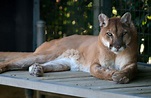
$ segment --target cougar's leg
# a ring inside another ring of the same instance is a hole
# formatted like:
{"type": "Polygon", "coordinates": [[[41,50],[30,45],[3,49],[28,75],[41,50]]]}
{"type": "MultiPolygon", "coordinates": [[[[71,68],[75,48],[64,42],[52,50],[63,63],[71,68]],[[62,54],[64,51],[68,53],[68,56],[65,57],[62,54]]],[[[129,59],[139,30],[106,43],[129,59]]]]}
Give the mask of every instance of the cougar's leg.
{"type": "Polygon", "coordinates": [[[123,69],[114,73],[112,77],[113,81],[117,82],[118,83],[124,84],[127,83],[135,77],[137,72],[137,64],[136,63],[133,63],[126,65],[123,69]]]}
{"type": "Polygon", "coordinates": [[[126,65],[122,70],[106,69],[108,68],[101,67],[101,65],[97,64],[93,64],[90,69],[91,74],[95,77],[102,79],[108,80],[112,80],[117,83],[123,84],[127,83],[134,78],[137,70],[137,67],[135,63],[131,63],[133,64],[126,65]]]}
{"type": "Polygon", "coordinates": [[[0,52],[0,62],[11,61],[9,60],[15,59],[22,56],[26,56],[32,54],[32,52],[0,52]]]}
{"type": "Polygon", "coordinates": [[[112,76],[116,71],[117,70],[110,69],[103,67],[101,67],[101,65],[96,63],[92,65],[91,65],[90,69],[90,73],[95,77],[101,79],[108,80],[112,80],[112,76]]]}
{"type": "Polygon", "coordinates": [[[71,64],[70,59],[66,58],[61,58],[63,59],[58,59],[51,61],[49,61],[43,64],[40,64],[36,63],[29,67],[29,73],[34,76],[43,76],[43,73],[46,72],[52,72],[61,71],[65,71],[70,70],[70,66],[71,64]]]}
{"type": "Polygon", "coordinates": [[[51,60],[43,64],[36,64],[38,63],[31,65],[33,66],[30,66],[29,70],[30,74],[34,75],[35,76],[42,76],[44,72],[50,72],[59,71],[63,71],[70,70],[71,66],[73,70],[74,68],[75,67],[77,63],[76,60],[78,60],[80,57],[79,51],[78,50],[70,49],[69,49],[64,52],[57,58],[53,60],[51,60]],[[75,59],[75,63],[74,61],[75,59]]]}
{"type": "Polygon", "coordinates": [[[56,53],[44,52],[46,53],[39,53],[33,54],[35,53],[26,56],[22,56],[15,59],[11,60],[7,62],[0,63],[0,73],[8,70],[13,70],[22,69],[26,69],[31,65],[35,63],[44,63],[49,60],[54,59],[60,54],[56,53]]]}

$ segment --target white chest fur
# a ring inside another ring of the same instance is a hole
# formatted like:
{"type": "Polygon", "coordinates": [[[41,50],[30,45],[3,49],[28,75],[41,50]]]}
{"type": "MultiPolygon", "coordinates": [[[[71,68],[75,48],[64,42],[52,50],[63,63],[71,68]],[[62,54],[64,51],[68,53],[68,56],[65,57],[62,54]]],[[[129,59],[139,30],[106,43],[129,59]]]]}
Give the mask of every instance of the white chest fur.
{"type": "Polygon", "coordinates": [[[131,60],[130,59],[127,55],[123,56],[118,56],[115,61],[115,67],[117,70],[121,70],[126,64],[129,64],[127,63],[131,60]]]}
{"type": "Polygon", "coordinates": [[[109,60],[105,59],[102,61],[100,61],[101,66],[111,69],[114,69],[115,67],[115,61],[111,59],[109,60]]]}
{"type": "Polygon", "coordinates": [[[128,56],[127,55],[125,56],[117,56],[114,58],[109,57],[111,58],[107,58],[107,57],[102,60],[100,60],[100,65],[107,68],[112,69],[121,70],[127,63],[128,65],[129,60],[130,60],[128,56]]]}
{"type": "Polygon", "coordinates": [[[78,71],[89,72],[89,66],[86,66],[84,65],[80,62],[79,61],[82,57],[80,55],[79,51],[74,49],[71,49],[67,50],[61,55],[56,59],[63,59],[61,58],[67,59],[65,60],[69,62],[70,70],[73,71],[78,71]]]}

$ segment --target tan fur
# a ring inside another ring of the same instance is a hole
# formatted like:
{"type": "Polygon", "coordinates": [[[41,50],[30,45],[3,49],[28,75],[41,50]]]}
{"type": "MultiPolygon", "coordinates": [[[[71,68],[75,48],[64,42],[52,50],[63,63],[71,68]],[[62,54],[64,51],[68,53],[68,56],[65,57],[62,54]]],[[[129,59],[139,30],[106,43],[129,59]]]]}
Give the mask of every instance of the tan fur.
{"type": "MultiPolygon", "coordinates": [[[[43,75],[43,72],[58,71],[70,70],[72,67],[78,70],[83,71],[89,72],[95,77],[102,79],[108,80],[112,80],[118,83],[127,83],[132,79],[134,78],[137,68],[136,61],[137,63],[137,33],[133,24],[131,20],[131,16],[130,13],[127,13],[122,16],[122,18],[111,18],[109,19],[106,15],[102,14],[99,15],[99,19],[101,30],[99,36],[79,35],[75,35],[43,43],[40,47],[38,47],[34,53],[31,53],[27,55],[21,55],[18,57],[6,61],[2,63],[0,63],[1,72],[8,71],[6,70],[21,69],[28,68],[30,65],[30,72],[32,75],[41,76],[43,75]]],[[[4,53],[0,57],[0,58],[3,57],[4,53]]],[[[16,54],[18,53],[14,53],[14,55],[16,54]]]]}

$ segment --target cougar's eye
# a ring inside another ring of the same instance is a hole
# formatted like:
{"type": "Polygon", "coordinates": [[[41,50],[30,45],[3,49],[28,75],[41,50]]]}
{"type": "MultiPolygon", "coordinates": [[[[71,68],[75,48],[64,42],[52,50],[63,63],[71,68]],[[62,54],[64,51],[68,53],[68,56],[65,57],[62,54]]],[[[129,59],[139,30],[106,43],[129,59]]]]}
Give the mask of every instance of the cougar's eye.
{"type": "Polygon", "coordinates": [[[108,32],[106,34],[110,37],[114,36],[111,34],[113,33],[108,32]]]}

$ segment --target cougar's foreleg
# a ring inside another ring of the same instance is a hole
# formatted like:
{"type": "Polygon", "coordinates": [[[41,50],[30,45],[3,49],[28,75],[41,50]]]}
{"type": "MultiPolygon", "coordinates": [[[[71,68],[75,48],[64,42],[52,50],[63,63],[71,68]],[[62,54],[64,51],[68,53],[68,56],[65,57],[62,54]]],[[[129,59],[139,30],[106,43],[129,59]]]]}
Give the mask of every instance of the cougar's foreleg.
{"type": "Polygon", "coordinates": [[[127,83],[135,77],[137,72],[137,64],[135,63],[130,63],[132,64],[125,65],[125,67],[121,69],[121,70],[114,73],[112,77],[113,81],[117,82],[118,83],[123,83],[121,84],[127,83]]]}
{"type": "Polygon", "coordinates": [[[92,65],[91,65],[90,69],[90,73],[95,77],[101,79],[108,80],[112,80],[112,75],[117,71],[113,69],[109,69],[101,66],[100,64],[96,63],[92,65]]]}

